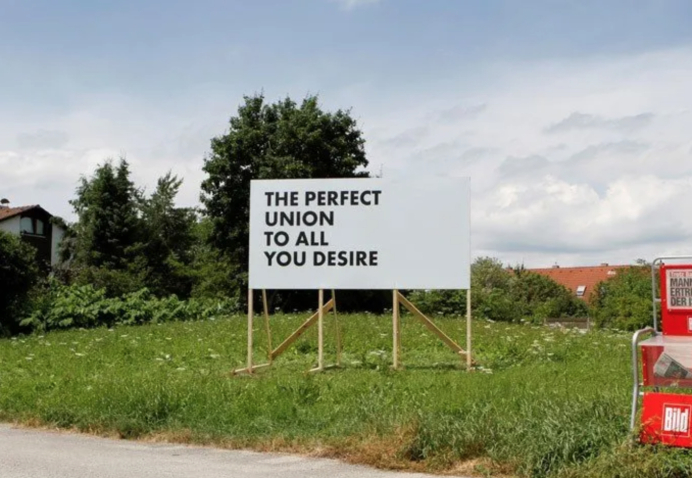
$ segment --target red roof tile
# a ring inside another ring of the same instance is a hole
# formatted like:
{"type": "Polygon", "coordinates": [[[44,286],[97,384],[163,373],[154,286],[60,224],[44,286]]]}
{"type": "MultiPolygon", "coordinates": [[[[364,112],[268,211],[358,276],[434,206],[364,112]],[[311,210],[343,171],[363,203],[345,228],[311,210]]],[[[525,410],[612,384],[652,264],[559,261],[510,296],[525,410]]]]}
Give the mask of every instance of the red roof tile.
{"type": "Polygon", "coordinates": [[[40,207],[37,205],[31,205],[25,206],[11,208],[0,208],[0,221],[2,221],[10,218],[37,207],[40,207]]]}
{"type": "Polygon", "coordinates": [[[602,266],[580,267],[559,267],[535,269],[528,269],[530,271],[546,276],[568,288],[576,295],[578,287],[585,286],[585,291],[582,297],[588,301],[597,284],[602,281],[609,279],[617,275],[618,270],[631,267],[628,265],[600,265],[602,266]]]}

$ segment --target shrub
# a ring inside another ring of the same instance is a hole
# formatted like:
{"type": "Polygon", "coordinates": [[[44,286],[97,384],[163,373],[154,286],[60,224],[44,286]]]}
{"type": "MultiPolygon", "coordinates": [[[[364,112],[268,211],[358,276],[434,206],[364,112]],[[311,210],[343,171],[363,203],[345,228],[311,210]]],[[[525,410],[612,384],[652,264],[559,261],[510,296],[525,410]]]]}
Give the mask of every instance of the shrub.
{"type": "Polygon", "coordinates": [[[76,286],[65,286],[54,280],[34,301],[32,313],[22,321],[22,325],[41,331],[71,328],[88,328],[100,326],[131,325],[177,321],[206,320],[238,312],[238,302],[233,300],[194,299],[183,301],[174,296],[163,298],[154,297],[147,288],[118,297],[107,297],[105,289],[97,289],[90,285],[76,286]]]}
{"type": "MultiPolygon", "coordinates": [[[[500,261],[490,258],[478,258],[471,267],[472,310],[475,316],[496,321],[517,322],[523,320],[540,323],[547,318],[575,317],[588,315],[586,304],[574,297],[568,289],[549,278],[520,268],[512,270],[503,267],[500,261]]],[[[425,313],[436,313],[448,315],[463,315],[466,310],[466,291],[416,291],[410,297],[425,313]]]]}
{"type": "Polygon", "coordinates": [[[644,265],[623,269],[614,277],[599,284],[594,291],[593,300],[594,322],[597,327],[606,327],[627,330],[636,330],[653,324],[652,307],[651,275],[650,268],[644,265]]]}
{"type": "Polygon", "coordinates": [[[17,331],[18,318],[27,305],[28,295],[31,289],[37,282],[39,278],[39,272],[36,260],[36,251],[32,246],[25,243],[17,236],[0,230],[0,333],[11,333],[17,331]]]}

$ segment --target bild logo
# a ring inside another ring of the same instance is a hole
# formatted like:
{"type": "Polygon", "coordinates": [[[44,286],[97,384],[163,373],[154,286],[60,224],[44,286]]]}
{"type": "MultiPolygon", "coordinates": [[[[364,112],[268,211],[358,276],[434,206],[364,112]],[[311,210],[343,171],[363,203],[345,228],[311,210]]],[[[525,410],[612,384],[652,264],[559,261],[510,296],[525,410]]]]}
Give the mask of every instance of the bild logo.
{"type": "Polygon", "coordinates": [[[664,405],[663,410],[663,416],[662,431],[666,434],[682,436],[690,436],[690,413],[692,406],[688,405],[664,405]]]}

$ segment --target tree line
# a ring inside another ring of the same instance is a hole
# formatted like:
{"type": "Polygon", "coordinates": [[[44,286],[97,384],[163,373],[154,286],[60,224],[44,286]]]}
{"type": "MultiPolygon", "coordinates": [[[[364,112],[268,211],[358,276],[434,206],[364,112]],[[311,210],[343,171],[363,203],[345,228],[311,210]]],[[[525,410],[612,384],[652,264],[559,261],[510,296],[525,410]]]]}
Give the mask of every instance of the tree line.
{"type": "MultiPolygon", "coordinates": [[[[176,201],[183,179],[169,172],[162,175],[150,195],[133,181],[130,163],[125,158],[104,160],[92,173],[81,177],[70,203],[77,219],[72,224],[56,219],[67,230],[60,253],[60,261],[49,278],[41,278],[33,260],[34,251],[15,237],[0,232],[0,327],[11,333],[31,328],[128,323],[213,314],[213,300],[227,313],[245,308],[248,260],[250,180],[260,179],[369,177],[364,137],[350,111],[323,111],[316,96],[306,97],[300,104],[288,98],[269,104],[262,95],[247,96],[229,123],[227,132],[211,139],[209,153],[202,161],[201,208],[177,207],[176,201]],[[136,305],[150,314],[136,319],[126,311],[136,305]],[[188,313],[177,313],[187,306],[188,313]],[[78,314],[89,309],[88,316],[78,314]]],[[[623,300],[614,305],[611,296],[623,292],[608,285],[596,303],[599,311],[591,311],[565,288],[549,279],[518,268],[509,269],[493,258],[477,258],[472,267],[472,287],[474,315],[495,320],[514,321],[595,314],[605,325],[624,308],[637,309],[636,318],[620,318],[618,324],[627,327],[642,321],[639,302],[623,300]]],[[[338,291],[339,310],[382,312],[391,306],[391,295],[383,291],[338,291]]],[[[430,313],[455,314],[465,311],[465,292],[417,291],[412,294],[423,309],[430,313]]],[[[315,308],[315,294],[309,291],[269,291],[271,310],[299,311],[315,308]]],[[[644,292],[634,285],[625,291],[632,296],[644,292]]]]}

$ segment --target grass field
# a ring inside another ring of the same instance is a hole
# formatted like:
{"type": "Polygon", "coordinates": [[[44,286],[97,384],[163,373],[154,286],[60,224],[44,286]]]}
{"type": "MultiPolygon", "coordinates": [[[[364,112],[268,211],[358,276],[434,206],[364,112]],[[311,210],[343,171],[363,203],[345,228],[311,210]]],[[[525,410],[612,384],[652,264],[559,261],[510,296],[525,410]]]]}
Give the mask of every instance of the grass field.
{"type": "MultiPolygon", "coordinates": [[[[314,375],[306,372],[316,364],[316,329],[311,329],[269,369],[262,370],[253,377],[228,375],[229,371],[244,364],[246,332],[244,317],[202,322],[70,331],[0,341],[0,420],[61,427],[128,438],[162,439],[222,446],[313,453],[382,467],[457,474],[547,477],[692,477],[692,460],[684,450],[645,448],[628,444],[629,401],[631,392],[629,335],[605,331],[584,333],[521,325],[480,322],[474,323],[474,345],[479,368],[470,374],[462,370],[460,360],[424,327],[405,315],[402,330],[403,371],[391,371],[391,317],[353,314],[341,317],[344,335],[343,368],[314,375]]],[[[274,344],[285,337],[306,318],[294,314],[272,317],[274,344]]],[[[464,324],[460,319],[436,318],[441,328],[464,344],[464,324]]],[[[265,356],[263,323],[256,321],[256,358],[265,356]]],[[[328,362],[335,353],[332,317],[326,323],[328,362]]]]}

